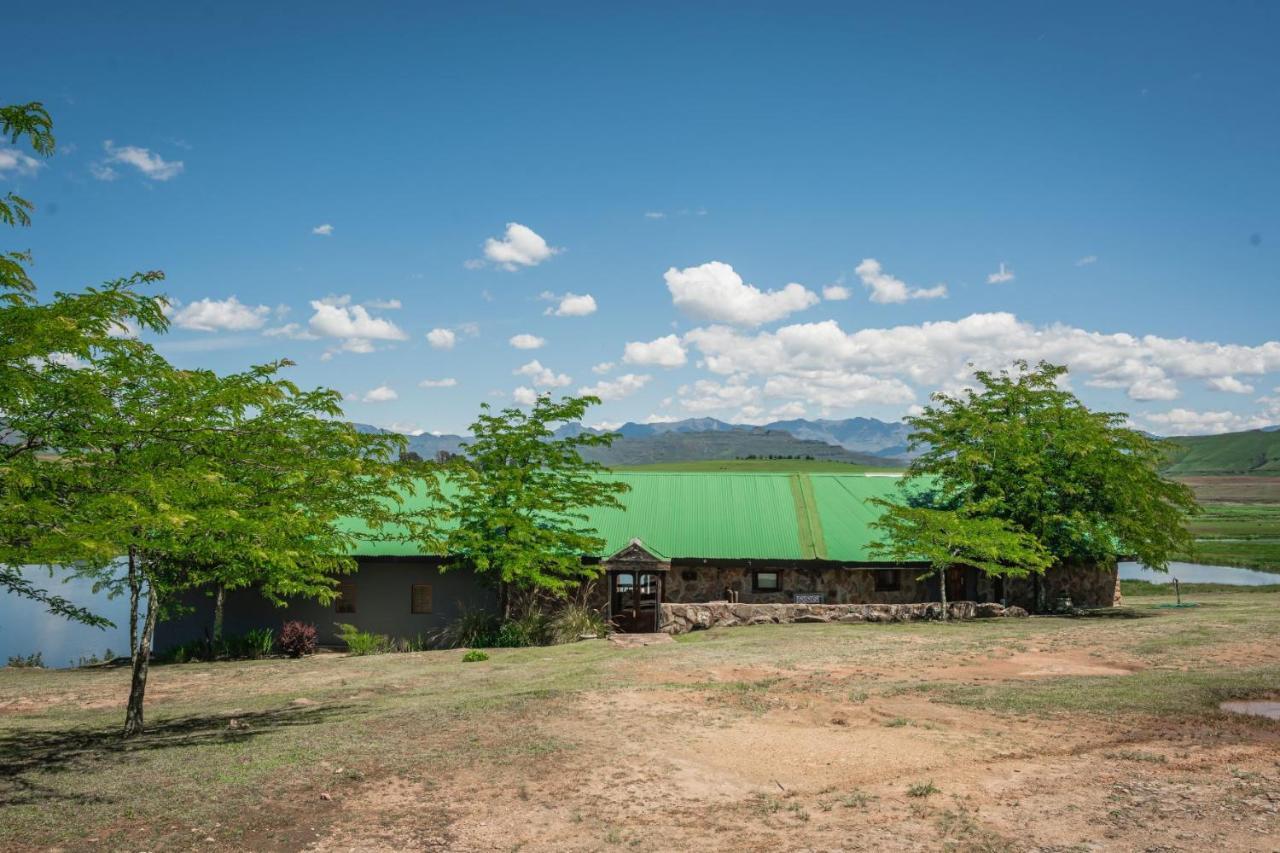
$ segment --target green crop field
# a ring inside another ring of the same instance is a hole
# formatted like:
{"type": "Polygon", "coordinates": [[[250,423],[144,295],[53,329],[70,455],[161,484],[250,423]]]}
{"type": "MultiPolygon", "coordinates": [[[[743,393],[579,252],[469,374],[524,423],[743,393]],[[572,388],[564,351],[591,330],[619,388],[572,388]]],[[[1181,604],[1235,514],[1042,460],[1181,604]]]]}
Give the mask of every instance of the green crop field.
{"type": "Polygon", "coordinates": [[[1189,521],[1188,527],[1196,539],[1194,552],[1178,556],[1183,560],[1213,565],[1237,566],[1280,573],[1280,477],[1237,477],[1195,477],[1182,480],[1192,487],[1201,503],[1202,513],[1189,521]]]}

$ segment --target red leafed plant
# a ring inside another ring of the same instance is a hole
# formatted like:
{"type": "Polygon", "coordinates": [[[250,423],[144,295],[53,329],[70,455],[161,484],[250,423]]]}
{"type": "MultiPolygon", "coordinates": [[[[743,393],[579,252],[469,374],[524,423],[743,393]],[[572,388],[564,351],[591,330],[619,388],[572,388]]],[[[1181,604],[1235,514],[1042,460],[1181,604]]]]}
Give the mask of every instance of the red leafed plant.
{"type": "Polygon", "coordinates": [[[298,658],[315,652],[317,645],[317,631],[314,625],[295,620],[284,623],[279,635],[278,644],[282,652],[291,657],[298,658]]]}

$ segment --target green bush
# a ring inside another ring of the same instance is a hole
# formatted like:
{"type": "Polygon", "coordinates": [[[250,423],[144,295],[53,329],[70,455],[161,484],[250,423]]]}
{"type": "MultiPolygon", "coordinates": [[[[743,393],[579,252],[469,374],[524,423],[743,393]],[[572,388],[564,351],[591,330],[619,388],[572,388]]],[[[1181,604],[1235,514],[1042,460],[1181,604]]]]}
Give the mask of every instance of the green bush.
{"type": "Polygon", "coordinates": [[[497,634],[495,645],[499,647],[520,647],[549,645],[551,641],[550,618],[545,614],[536,610],[531,610],[501,624],[497,634]]]}
{"type": "Polygon", "coordinates": [[[433,647],[430,638],[419,633],[417,636],[410,638],[400,638],[395,641],[395,651],[400,652],[417,652],[429,650],[433,647]]]}
{"type": "Polygon", "coordinates": [[[497,640],[499,621],[495,615],[485,610],[477,610],[463,609],[458,617],[444,629],[440,636],[441,644],[450,647],[494,647],[498,645],[497,640]]]}
{"type": "Polygon", "coordinates": [[[36,652],[27,656],[10,656],[6,666],[16,668],[44,668],[41,652],[36,652]]]}
{"type": "Polygon", "coordinates": [[[165,663],[184,663],[197,660],[204,660],[209,658],[209,647],[207,642],[203,640],[197,640],[176,645],[154,655],[157,661],[165,663]]]}
{"type": "Polygon", "coordinates": [[[395,645],[392,639],[388,636],[359,630],[356,626],[344,623],[335,623],[338,630],[338,637],[347,645],[349,654],[357,656],[383,654],[394,651],[395,645]]]}
{"type": "Polygon", "coordinates": [[[472,649],[465,654],[462,659],[463,662],[479,662],[489,660],[489,655],[482,651],[476,649],[472,649]]]}
{"type": "Polygon", "coordinates": [[[268,656],[273,652],[275,645],[275,638],[274,631],[269,628],[252,629],[241,638],[241,648],[243,652],[243,656],[256,659],[268,656]]]}
{"type": "Polygon", "coordinates": [[[550,636],[554,643],[568,643],[577,641],[585,636],[602,637],[608,633],[608,623],[600,612],[583,604],[574,602],[566,605],[553,616],[550,622],[550,636]]]}
{"type": "Polygon", "coordinates": [[[491,612],[483,610],[463,610],[460,615],[436,637],[440,645],[457,648],[486,648],[542,646],[576,641],[585,635],[600,637],[608,632],[609,625],[599,612],[581,603],[569,602],[551,615],[533,606],[523,613],[504,622],[491,612]]]}

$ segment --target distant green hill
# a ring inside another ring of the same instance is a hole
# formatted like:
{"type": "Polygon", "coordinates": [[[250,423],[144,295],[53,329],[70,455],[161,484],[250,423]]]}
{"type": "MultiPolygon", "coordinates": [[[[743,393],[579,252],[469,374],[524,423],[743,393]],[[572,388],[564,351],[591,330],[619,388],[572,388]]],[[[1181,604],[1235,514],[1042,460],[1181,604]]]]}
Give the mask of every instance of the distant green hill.
{"type": "Polygon", "coordinates": [[[1280,476],[1280,431],[1253,431],[1206,436],[1168,438],[1170,449],[1168,462],[1163,473],[1173,476],[1238,475],[1261,475],[1280,476]]]}
{"type": "Polygon", "coordinates": [[[671,432],[648,436],[618,439],[611,447],[585,448],[582,455],[611,466],[630,466],[647,464],[777,457],[818,460],[881,468],[899,466],[898,460],[848,450],[840,446],[814,440],[802,440],[780,430],[731,428],[717,431],[681,433],[671,432]]]}
{"type": "Polygon", "coordinates": [[[613,471],[715,472],[832,473],[884,472],[901,471],[901,467],[895,468],[882,465],[870,466],[845,461],[822,459],[730,459],[726,460],[695,460],[679,462],[657,462],[639,465],[615,465],[613,471]]]}

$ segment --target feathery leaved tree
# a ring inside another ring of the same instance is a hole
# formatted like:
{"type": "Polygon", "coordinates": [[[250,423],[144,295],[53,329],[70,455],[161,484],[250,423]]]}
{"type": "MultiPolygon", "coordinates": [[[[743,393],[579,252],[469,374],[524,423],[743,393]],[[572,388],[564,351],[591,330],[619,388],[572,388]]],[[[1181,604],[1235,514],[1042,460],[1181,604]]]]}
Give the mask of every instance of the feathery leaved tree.
{"type": "Polygon", "coordinates": [[[925,562],[929,568],[918,577],[922,580],[932,576],[938,578],[943,620],[948,619],[947,569],[954,565],[973,567],[987,574],[1017,577],[1042,572],[1052,564],[1053,558],[1035,538],[1011,522],[969,511],[913,506],[878,498],[872,500],[883,512],[870,526],[888,537],[872,543],[871,550],[876,555],[895,562],[925,562]]]}
{"type": "Polygon", "coordinates": [[[68,499],[63,524],[32,543],[34,554],[64,552],[75,543],[93,543],[92,558],[79,570],[112,592],[127,591],[131,602],[130,626],[133,668],[125,726],[126,736],[142,731],[144,696],[157,623],[182,607],[184,598],[198,589],[252,586],[276,602],[299,597],[333,600],[338,576],[356,567],[349,554],[357,543],[393,525],[386,535],[429,541],[432,519],[403,510],[405,496],[417,486],[413,469],[397,462],[404,438],[392,435],[364,435],[340,419],[339,394],[322,390],[305,392],[277,375],[284,362],[225,376],[202,370],[178,370],[150,350],[109,356],[77,371],[100,371],[105,402],[63,450],[55,474],[91,480],[99,488],[68,499]],[[127,556],[122,573],[108,557],[127,556]]]}
{"type": "Polygon", "coordinates": [[[445,470],[454,490],[447,503],[454,524],[445,537],[452,565],[466,566],[495,581],[504,618],[512,613],[513,592],[534,592],[563,596],[597,575],[600,567],[583,563],[582,556],[597,553],[606,544],[589,525],[587,508],[623,506],[618,497],[628,486],[608,478],[604,466],[582,459],[580,448],[611,445],[615,435],[586,432],[556,438],[555,425],[580,421],[589,407],[601,401],[593,396],[565,397],[558,401],[541,394],[527,411],[510,407],[492,415],[486,404],[471,429],[474,437],[462,448],[466,458],[453,459],[445,470]]]}
{"type": "Polygon", "coordinates": [[[936,506],[956,508],[1006,522],[1033,536],[1057,564],[1069,561],[1105,561],[1124,554],[1160,570],[1191,543],[1184,519],[1198,508],[1188,487],[1161,477],[1159,470],[1164,454],[1161,442],[1126,426],[1126,414],[1092,411],[1060,383],[1068,368],[1043,362],[1033,366],[1019,360],[1012,370],[975,372],[975,386],[955,395],[938,393],[920,415],[906,419],[911,428],[910,447],[925,451],[913,460],[903,483],[904,490],[919,486],[933,490],[936,506]]]}
{"type": "MultiPolygon", "coordinates": [[[[129,333],[144,329],[163,331],[167,326],[163,298],[139,292],[142,287],[164,278],[161,272],[139,273],[76,293],[58,292],[41,301],[26,269],[32,260],[29,251],[0,251],[0,590],[40,601],[54,614],[99,626],[110,624],[104,618],[35,586],[22,571],[23,565],[40,561],[59,566],[89,557],[95,544],[62,539],[61,551],[44,547],[38,555],[31,547],[42,531],[55,530],[64,523],[69,499],[100,490],[100,484],[67,470],[60,458],[60,449],[73,444],[85,413],[101,405],[100,373],[79,373],[71,368],[87,365],[106,354],[130,353],[142,347],[129,333]]],[[[50,115],[39,102],[0,107],[0,133],[12,144],[26,143],[38,155],[48,157],[56,150],[50,115]]],[[[29,226],[32,204],[11,190],[0,201],[0,223],[13,227],[29,226]]]]}

